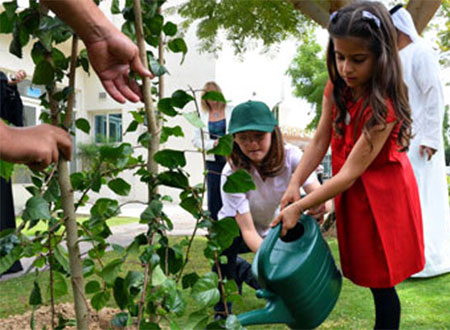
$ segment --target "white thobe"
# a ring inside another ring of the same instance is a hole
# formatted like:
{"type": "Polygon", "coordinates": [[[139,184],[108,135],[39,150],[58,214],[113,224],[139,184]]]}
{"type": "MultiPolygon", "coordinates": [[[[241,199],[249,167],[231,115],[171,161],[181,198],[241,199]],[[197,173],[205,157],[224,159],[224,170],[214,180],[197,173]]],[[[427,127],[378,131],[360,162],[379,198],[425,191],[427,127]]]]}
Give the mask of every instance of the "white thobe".
{"type": "Polygon", "coordinates": [[[417,181],[421,203],[423,222],[426,264],[424,269],[413,277],[428,277],[450,272],[450,217],[448,195],[445,167],[445,161],[442,128],[444,113],[444,104],[443,91],[439,75],[439,67],[437,55],[423,40],[418,40],[402,49],[400,53],[403,69],[404,80],[408,88],[409,99],[413,120],[412,129],[414,137],[411,141],[408,155],[412,164],[417,181]],[[419,148],[422,145],[438,150],[429,162],[426,155],[420,157],[419,148]]]}

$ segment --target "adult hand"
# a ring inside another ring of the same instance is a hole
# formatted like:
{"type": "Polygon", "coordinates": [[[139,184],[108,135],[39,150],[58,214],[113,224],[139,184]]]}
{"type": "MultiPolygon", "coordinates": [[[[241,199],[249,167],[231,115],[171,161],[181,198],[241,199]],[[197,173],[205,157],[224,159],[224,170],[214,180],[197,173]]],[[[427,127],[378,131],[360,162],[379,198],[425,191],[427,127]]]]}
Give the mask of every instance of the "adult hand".
{"type": "Polygon", "coordinates": [[[139,85],[133,80],[129,79],[130,68],[136,73],[144,77],[153,77],[152,73],[145,69],[139,57],[139,51],[137,46],[127,37],[122,33],[114,29],[111,33],[104,38],[85,45],[88,53],[91,65],[97,74],[106,90],[112,98],[123,104],[127,100],[134,102],[138,102],[141,98],[141,93],[139,85]]]}
{"type": "Polygon", "coordinates": [[[436,152],[437,150],[430,147],[424,145],[420,145],[419,150],[420,156],[422,157],[426,157],[429,162],[433,156],[436,152]]]}
{"type": "Polygon", "coordinates": [[[280,210],[283,210],[287,205],[291,204],[300,199],[300,187],[292,183],[291,183],[283,195],[280,204],[280,210]]]}
{"type": "Polygon", "coordinates": [[[297,204],[291,204],[279,213],[277,217],[274,219],[270,225],[270,227],[276,226],[281,220],[282,224],[281,237],[283,237],[287,232],[289,230],[295,227],[301,214],[303,213],[297,204]]]}
{"type": "Polygon", "coordinates": [[[66,160],[71,160],[72,146],[70,134],[66,131],[58,127],[46,124],[36,126],[21,128],[10,128],[11,132],[12,138],[8,140],[9,145],[4,153],[6,155],[5,160],[17,163],[23,163],[35,170],[43,170],[52,163],[57,162],[62,152],[66,160]]]}
{"type": "Polygon", "coordinates": [[[10,85],[14,85],[17,84],[21,82],[25,79],[27,75],[25,71],[23,70],[19,70],[16,74],[12,75],[10,81],[9,79],[7,83],[10,85]]]}

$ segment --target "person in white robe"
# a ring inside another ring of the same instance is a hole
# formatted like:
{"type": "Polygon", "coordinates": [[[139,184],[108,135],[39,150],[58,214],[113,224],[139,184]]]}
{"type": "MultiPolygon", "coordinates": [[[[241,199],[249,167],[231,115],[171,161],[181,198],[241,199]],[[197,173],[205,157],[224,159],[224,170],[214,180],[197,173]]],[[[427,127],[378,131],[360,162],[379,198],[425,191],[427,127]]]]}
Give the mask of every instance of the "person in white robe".
{"type": "Polygon", "coordinates": [[[444,98],[440,75],[440,69],[437,55],[430,46],[418,35],[411,16],[405,8],[396,5],[391,11],[392,18],[398,33],[398,42],[399,52],[403,68],[403,75],[408,91],[413,121],[412,128],[414,136],[411,142],[408,154],[418,183],[423,219],[426,267],[420,272],[412,277],[430,277],[450,272],[450,216],[445,164],[445,157],[443,139],[444,98]]]}

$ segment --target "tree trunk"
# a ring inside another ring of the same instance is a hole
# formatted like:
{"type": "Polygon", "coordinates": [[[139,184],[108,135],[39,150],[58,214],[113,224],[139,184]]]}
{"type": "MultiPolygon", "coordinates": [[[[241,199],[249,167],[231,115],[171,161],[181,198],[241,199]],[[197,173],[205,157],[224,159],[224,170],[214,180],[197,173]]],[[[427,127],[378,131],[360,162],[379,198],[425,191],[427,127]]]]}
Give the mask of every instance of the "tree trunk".
{"type": "MultiPolygon", "coordinates": [[[[88,330],[89,315],[84,293],[84,282],[82,268],[82,263],[78,243],[78,229],[76,220],[73,189],[71,185],[70,176],[68,165],[66,160],[60,158],[58,165],[58,179],[61,192],[62,206],[64,213],[66,232],[67,230],[67,244],[71,274],[71,278],[74,300],[77,325],[77,329],[84,330],[88,330]]],[[[74,34],[72,42],[72,49],[69,78],[69,85],[73,90],[67,102],[66,115],[64,125],[66,129],[72,126],[72,121],[73,107],[75,95],[75,75],[78,46],[78,37],[74,34]]],[[[56,110],[52,107],[52,116],[56,110]]],[[[52,103],[52,97],[50,94],[50,102],[52,103]]]]}
{"type": "Polygon", "coordinates": [[[410,0],[406,8],[410,12],[416,27],[417,32],[420,34],[422,33],[429,22],[433,17],[441,4],[441,1],[437,0],[410,0]]]}
{"type": "MultiPolygon", "coordinates": [[[[158,151],[160,143],[160,134],[156,117],[155,115],[154,106],[151,93],[151,82],[150,78],[146,77],[143,80],[143,93],[148,129],[149,134],[150,132],[151,138],[148,147],[148,151],[147,170],[152,173],[158,173],[158,164],[153,159],[153,155],[158,151]]],[[[148,69],[148,65],[145,40],[143,34],[143,29],[140,0],[133,0],[133,8],[135,16],[135,23],[136,35],[139,51],[140,58],[144,66],[148,69]]],[[[149,202],[151,200],[154,193],[152,185],[148,185],[149,202]]]]}

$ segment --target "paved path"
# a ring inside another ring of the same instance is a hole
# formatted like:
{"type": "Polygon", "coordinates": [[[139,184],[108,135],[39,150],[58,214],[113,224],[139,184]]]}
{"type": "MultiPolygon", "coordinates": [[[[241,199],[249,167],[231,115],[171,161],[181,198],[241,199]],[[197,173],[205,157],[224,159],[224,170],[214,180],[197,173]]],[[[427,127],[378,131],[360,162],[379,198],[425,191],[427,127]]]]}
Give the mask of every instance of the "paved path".
{"type": "MultiPolygon", "coordinates": [[[[179,205],[171,204],[165,204],[163,210],[173,222],[174,228],[167,234],[175,236],[187,236],[191,235],[195,226],[195,220],[192,215],[183,209],[179,205]]],[[[111,227],[112,235],[106,240],[110,243],[113,243],[124,246],[130,244],[134,237],[138,234],[146,231],[147,225],[136,223],[129,224],[111,227]]],[[[130,204],[122,207],[120,216],[139,218],[141,213],[145,210],[145,205],[137,204],[130,204]]],[[[32,264],[34,258],[22,258],[21,261],[24,271],[12,274],[4,275],[0,278],[0,280],[4,280],[22,275],[32,264]]],[[[80,249],[82,254],[91,248],[91,244],[84,242],[80,244],[80,249]]],[[[89,215],[90,207],[79,208],[77,213],[80,215],[89,215]]],[[[205,235],[207,231],[200,229],[195,233],[198,235],[205,235]]]]}

